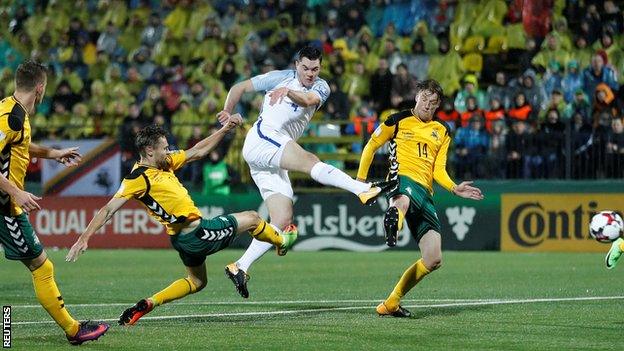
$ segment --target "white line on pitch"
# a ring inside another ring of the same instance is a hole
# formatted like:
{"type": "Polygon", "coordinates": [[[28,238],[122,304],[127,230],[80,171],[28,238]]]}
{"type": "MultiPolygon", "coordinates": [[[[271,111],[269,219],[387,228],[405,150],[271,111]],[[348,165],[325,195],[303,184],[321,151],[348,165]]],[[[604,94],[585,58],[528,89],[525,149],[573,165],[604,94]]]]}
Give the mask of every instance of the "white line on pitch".
{"type": "MultiPolygon", "coordinates": [[[[381,302],[383,299],[368,299],[364,300],[301,300],[279,301],[224,301],[212,302],[208,301],[198,302],[175,302],[170,305],[268,305],[291,304],[299,304],[320,303],[324,304],[335,303],[362,303],[381,302]]],[[[75,304],[66,304],[67,308],[86,307],[93,307],[126,306],[134,304],[134,302],[130,302],[120,303],[116,302],[114,303],[75,304]]],[[[489,301],[482,299],[405,299],[404,302],[441,302],[480,301],[489,301]]],[[[41,304],[30,304],[28,305],[11,305],[12,308],[40,308],[41,304]]]]}
{"type": "MultiPolygon", "coordinates": [[[[344,307],[334,307],[310,309],[271,311],[243,312],[199,314],[161,316],[149,316],[141,318],[143,320],[170,320],[175,319],[198,318],[230,317],[239,316],[259,316],[284,315],[319,312],[340,311],[369,309],[373,310],[376,306],[348,306],[344,307]]],[[[525,304],[530,303],[553,302],[587,301],[608,300],[619,300],[624,299],[624,296],[605,296],[603,297],[582,297],[560,298],[513,299],[505,300],[494,300],[450,303],[421,305],[405,305],[402,307],[411,308],[438,308],[468,306],[501,305],[510,304],[525,304]]],[[[14,322],[13,325],[23,325],[44,324],[55,323],[48,319],[47,321],[36,321],[14,322]]],[[[103,319],[103,321],[112,322],[119,320],[117,319],[103,319]]]]}

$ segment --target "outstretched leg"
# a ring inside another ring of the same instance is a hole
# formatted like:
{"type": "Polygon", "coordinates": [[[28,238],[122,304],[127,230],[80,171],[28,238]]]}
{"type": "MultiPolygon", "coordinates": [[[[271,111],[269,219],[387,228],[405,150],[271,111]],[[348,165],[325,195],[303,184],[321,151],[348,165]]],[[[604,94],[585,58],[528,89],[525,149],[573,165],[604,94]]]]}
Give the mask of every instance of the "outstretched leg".
{"type": "Polygon", "coordinates": [[[120,317],[118,323],[121,325],[134,325],[141,317],[150,312],[156,307],[161,305],[184,297],[188,295],[192,294],[201,290],[206,286],[207,280],[205,263],[193,267],[187,266],[186,269],[188,274],[186,278],[179,279],[170,284],[169,286],[155,294],[151,297],[140,300],[133,306],[125,310],[120,317]]]}
{"type": "Polygon", "coordinates": [[[387,188],[386,183],[374,186],[370,183],[361,182],[352,178],[347,174],[339,169],[333,166],[323,162],[315,155],[305,150],[295,142],[291,140],[286,145],[280,161],[280,167],[287,170],[302,172],[310,175],[316,181],[322,184],[337,187],[357,195],[362,203],[369,204],[387,188]]]}
{"type": "Polygon", "coordinates": [[[246,211],[244,212],[232,214],[236,219],[238,223],[238,234],[249,230],[249,232],[253,238],[258,240],[275,246],[278,255],[283,256],[293,245],[297,237],[297,232],[291,230],[282,232],[270,224],[260,217],[256,211],[246,211]]]}

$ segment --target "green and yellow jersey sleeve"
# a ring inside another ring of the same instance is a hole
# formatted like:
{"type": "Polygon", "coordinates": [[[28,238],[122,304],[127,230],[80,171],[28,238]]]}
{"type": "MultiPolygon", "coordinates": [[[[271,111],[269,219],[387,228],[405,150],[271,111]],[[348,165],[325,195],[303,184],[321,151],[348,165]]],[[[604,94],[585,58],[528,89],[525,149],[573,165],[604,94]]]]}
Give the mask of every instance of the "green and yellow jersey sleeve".
{"type": "Polygon", "coordinates": [[[434,165],[433,176],[434,180],[448,191],[452,191],[456,185],[452,179],[451,179],[446,170],[447,155],[448,149],[450,142],[450,135],[447,133],[444,138],[440,150],[437,155],[435,161],[434,165]]]}
{"type": "Polygon", "coordinates": [[[170,170],[174,171],[178,169],[184,165],[186,160],[186,154],[184,150],[178,150],[171,152],[167,157],[168,162],[170,165],[170,170]]]}
{"type": "Polygon", "coordinates": [[[135,178],[129,178],[127,177],[123,179],[119,189],[114,196],[116,198],[123,198],[128,199],[135,198],[139,198],[145,194],[147,190],[147,185],[146,180],[140,176],[135,178]]]}
{"type": "Polygon", "coordinates": [[[395,126],[391,126],[384,124],[380,124],[377,128],[367,143],[362,153],[358,170],[357,177],[359,179],[367,179],[370,166],[372,162],[376,150],[382,146],[388,141],[392,138],[395,132],[395,126]]]}

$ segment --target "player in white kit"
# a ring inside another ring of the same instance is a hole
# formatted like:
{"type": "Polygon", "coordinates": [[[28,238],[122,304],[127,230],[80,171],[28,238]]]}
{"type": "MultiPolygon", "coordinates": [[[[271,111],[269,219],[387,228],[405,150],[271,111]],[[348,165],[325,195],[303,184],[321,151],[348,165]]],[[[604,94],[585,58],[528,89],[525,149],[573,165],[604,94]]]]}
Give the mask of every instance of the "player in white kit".
{"type": "MultiPolygon", "coordinates": [[[[272,71],[235,84],[229,91],[224,108],[217,116],[220,122],[226,121],[239,101],[243,93],[266,91],[261,112],[257,120],[247,134],[243,148],[243,156],[250,167],[251,175],[259,190],[269,212],[271,225],[283,232],[296,231],[296,227],[292,224],[293,212],[293,192],[287,171],[297,171],[309,174],[317,182],[347,190],[358,196],[362,203],[369,204],[390,186],[386,181],[374,184],[357,181],[339,169],[320,161],[318,157],[302,148],[296,141],[303,133],[313,115],[328,98],[330,90],[326,81],[318,77],[322,59],[320,50],[312,47],[305,47],[298,52],[295,62],[295,70],[272,71]]],[[[239,260],[225,267],[225,273],[232,280],[241,296],[248,298],[247,282],[249,278],[247,272],[250,266],[273,246],[254,239],[247,250],[239,260]]],[[[278,250],[279,256],[287,253],[278,250]]]]}

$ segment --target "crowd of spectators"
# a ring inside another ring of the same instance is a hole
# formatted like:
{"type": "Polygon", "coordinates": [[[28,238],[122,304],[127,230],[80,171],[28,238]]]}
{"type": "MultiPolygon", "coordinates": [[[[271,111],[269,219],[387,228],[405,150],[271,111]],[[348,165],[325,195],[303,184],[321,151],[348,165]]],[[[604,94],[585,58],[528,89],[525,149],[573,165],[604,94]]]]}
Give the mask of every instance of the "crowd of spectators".
{"type": "MultiPolygon", "coordinates": [[[[340,128],[342,134],[367,135],[392,112],[413,106],[416,80],[432,78],[441,82],[446,96],[437,115],[453,129],[453,145],[448,157],[457,178],[565,178],[565,162],[572,164],[570,177],[583,178],[624,176],[624,133],[622,125],[624,98],[624,11],[613,1],[578,1],[486,0],[476,1],[428,0],[318,0],[202,1],[98,0],[56,1],[15,0],[0,9],[1,22],[7,24],[0,29],[0,80],[4,95],[11,94],[13,71],[28,56],[50,65],[47,94],[36,115],[31,117],[35,139],[117,138],[121,146],[126,170],[136,159],[132,138],[144,124],[157,123],[172,131],[170,143],[184,149],[199,141],[213,126],[230,87],[237,82],[268,71],[291,67],[296,50],[306,45],[315,45],[325,52],[321,77],[329,81],[332,93],[315,119],[354,122],[340,128]]],[[[222,159],[226,156],[228,175],[244,169],[238,149],[244,133],[239,133],[205,163],[223,170],[222,159]]],[[[244,97],[237,109],[252,124],[262,104],[261,93],[244,97]]],[[[197,167],[183,177],[199,184],[212,174],[197,167]]],[[[336,146],[346,152],[357,152],[361,145],[336,146]]]]}

